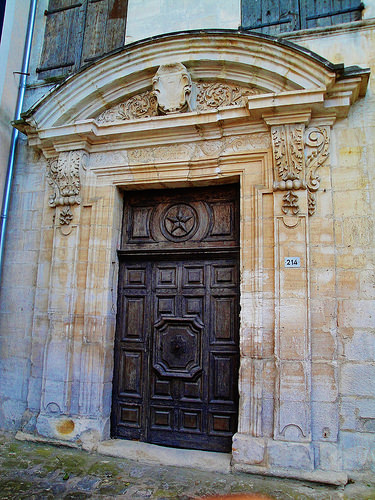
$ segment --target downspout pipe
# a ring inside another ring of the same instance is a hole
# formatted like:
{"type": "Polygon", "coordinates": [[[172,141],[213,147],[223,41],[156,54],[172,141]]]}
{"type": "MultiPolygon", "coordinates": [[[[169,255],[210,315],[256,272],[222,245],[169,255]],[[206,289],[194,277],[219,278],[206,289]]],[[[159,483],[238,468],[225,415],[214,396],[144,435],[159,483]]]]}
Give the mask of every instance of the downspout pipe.
{"type": "MultiPolygon", "coordinates": [[[[19,133],[17,129],[13,128],[11,139],[9,156],[8,158],[7,169],[2,206],[0,224],[0,285],[2,276],[4,249],[5,245],[5,238],[13,178],[15,156],[19,133]]],[[[26,86],[26,82],[29,65],[36,12],[37,0],[31,0],[27,28],[24,51],[20,77],[18,94],[15,113],[15,120],[19,120],[22,110],[26,86]]]]}

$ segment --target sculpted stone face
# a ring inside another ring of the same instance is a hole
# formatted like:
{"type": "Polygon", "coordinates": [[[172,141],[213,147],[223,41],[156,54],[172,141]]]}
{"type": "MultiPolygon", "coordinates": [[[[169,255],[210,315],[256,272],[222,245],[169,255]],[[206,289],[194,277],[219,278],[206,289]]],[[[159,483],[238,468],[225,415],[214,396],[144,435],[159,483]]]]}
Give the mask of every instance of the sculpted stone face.
{"type": "Polygon", "coordinates": [[[190,108],[189,103],[192,85],[190,76],[184,65],[179,63],[160,66],[153,80],[153,89],[158,102],[158,107],[161,113],[166,114],[185,111],[190,108]]]}

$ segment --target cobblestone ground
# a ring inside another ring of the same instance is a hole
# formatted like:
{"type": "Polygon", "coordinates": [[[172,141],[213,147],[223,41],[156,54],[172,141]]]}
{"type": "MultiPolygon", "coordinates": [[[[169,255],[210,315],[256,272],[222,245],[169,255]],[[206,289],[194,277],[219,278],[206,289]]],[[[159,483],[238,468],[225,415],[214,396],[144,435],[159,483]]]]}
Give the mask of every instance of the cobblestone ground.
{"type": "Polygon", "coordinates": [[[0,499],[7,499],[97,499],[113,498],[126,499],[171,499],[188,500],[206,496],[242,493],[256,493],[267,495],[273,499],[317,499],[321,500],[338,499],[375,499],[375,483],[352,483],[343,488],[330,487],[311,483],[264,477],[241,473],[223,474],[200,471],[192,469],[143,464],[133,461],[92,454],[80,450],[41,444],[17,441],[9,434],[0,436],[0,499]]]}

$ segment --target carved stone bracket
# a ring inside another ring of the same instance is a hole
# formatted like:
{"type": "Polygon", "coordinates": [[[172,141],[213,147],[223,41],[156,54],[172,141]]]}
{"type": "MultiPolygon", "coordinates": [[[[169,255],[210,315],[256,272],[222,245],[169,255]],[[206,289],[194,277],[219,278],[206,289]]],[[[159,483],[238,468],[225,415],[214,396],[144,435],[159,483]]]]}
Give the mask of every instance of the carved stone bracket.
{"type": "Polygon", "coordinates": [[[317,172],[320,167],[327,161],[329,154],[329,127],[310,127],[305,132],[305,152],[306,180],[308,192],[308,212],[310,216],[315,213],[316,205],[316,193],[320,186],[320,178],[317,172]]]}
{"type": "Polygon", "coordinates": [[[282,211],[286,214],[297,215],[300,210],[298,203],[298,197],[292,190],[306,189],[306,183],[304,177],[305,173],[304,146],[304,130],[305,126],[302,124],[295,124],[291,125],[282,125],[272,126],[271,131],[272,142],[274,158],[274,190],[288,191],[283,199],[282,211]]]}
{"type": "Polygon", "coordinates": [[[288,191],[283,198],[282,212],[289,215],[297,215],[300,210],[298,203],[298,197],[293,191],[308,189],[308,212],[310,216],[314,214],[316,206],[316,193],[320,185],[320,178],[316,172],[327,160],[329,152],[329,135],[327,127],[311,127],[306,129],[304,124],[271,126],[271,134],[274,159],[274,182],[273,187],[274,191],[288,191]]]}
{"type": "Polygon", "coordinates": [[[60,152],[59,157],[48,160],[48,166],[47,178],[54,191],[49,198],[49,206],[54,207],[61,206],[66,207],[60,212],[59,221],[61,225],[69,225],[73,218],[70,206],[81,203],[80,192],[81,187],[80,180],[80,167],[85,168],[87,160],[87,154],[83,151],[60,152]]]}

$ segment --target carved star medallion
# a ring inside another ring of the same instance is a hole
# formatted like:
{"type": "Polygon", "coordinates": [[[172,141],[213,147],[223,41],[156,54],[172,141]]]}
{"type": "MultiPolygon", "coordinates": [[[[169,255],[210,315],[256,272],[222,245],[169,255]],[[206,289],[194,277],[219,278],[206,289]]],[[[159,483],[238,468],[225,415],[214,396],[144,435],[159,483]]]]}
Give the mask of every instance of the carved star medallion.
{"type": "Polygon", "coordinates": [[[168,220],[172,223],[172,227],[170,231],[171,235],[177,232],[182,235],[188,234],[188,230],[187,225],[188,221],[192,219],[192,215],[184,215],[183,211],[182,210],[179,206],[177,214],[173,217],[174,216],[167,217],[167,221],[168,220]]]}
{"type": "Polygon", "coordinates": [[[164,234],[168,237],[168,235],[172,237],[177,239],[189,237],[189,236],[193,231],[196,226],[196,216],[195,211],[190,205],[184,204],[178,204],[170,207],[167,211],[165,215],[163,225],[165,230],[164,234]]]}

